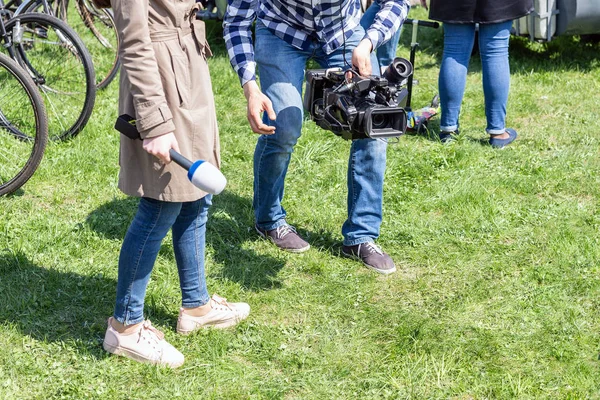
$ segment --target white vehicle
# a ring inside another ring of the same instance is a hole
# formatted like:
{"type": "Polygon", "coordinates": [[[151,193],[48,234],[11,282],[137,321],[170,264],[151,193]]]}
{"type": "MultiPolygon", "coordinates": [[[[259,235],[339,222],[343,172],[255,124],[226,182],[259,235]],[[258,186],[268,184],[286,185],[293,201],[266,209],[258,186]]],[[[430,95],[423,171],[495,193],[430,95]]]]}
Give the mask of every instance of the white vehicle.
{"type": "Polygon", "coordinates": [[[528,36],[531,40],[544,41],[549,41],[554,37],[561,35],[593,35],[600,34],[600,0],[534,0],[535,11],[528,16],[515,21],[514,26],[516,34],[520,36],[528,36]]]}

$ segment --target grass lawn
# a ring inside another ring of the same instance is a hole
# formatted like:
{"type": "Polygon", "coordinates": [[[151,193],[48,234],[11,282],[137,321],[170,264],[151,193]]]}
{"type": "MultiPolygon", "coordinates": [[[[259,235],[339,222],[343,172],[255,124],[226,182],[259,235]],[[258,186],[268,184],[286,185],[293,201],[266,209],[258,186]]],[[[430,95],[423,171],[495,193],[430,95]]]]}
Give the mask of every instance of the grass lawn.
{"type": "MultiPolygon", "coordinates": [[[[182,338],[174,332],[180,296],[171,240],[165,240],[148,289],[145,314],[187,358],[183,368],[172,370],[140,364],[104,353],[101,346],[107,319],[113,311],[120,244],[138,203],[117,190],[119,136],[111,129],[117,114],[117,82],[98,94],[94,115],[84,131],[73,141],[49,144],[40,169],[16,195],[0,198],[0,390],[1,399],[160,399],[165,398],[264,399],[415,399],[600,398],[599,342],[600,262],[599,230],[600,224],[600,123],[597,116],[600,87],[600,45],[567,36],[543,46],[515,37],[511,42],[512,87],[508,107],[508,125],[519,132],[519,140],[503,151],[483,145],[485,123],[480,62],[473,57],[461,119],[461,137],[448,146],[424,136],[406,135],[389,147],[384,198],[385,213],[379,243],[397,261],[398,273],[382,277],[353,261],[340,257],[341,226],[346,216],[346,169],[349,143],[307,122],[293,156],[287,180],[285,203],[289,219],[310,242],[312,249],[300,255],[285,254],[259,238],[252,229],[252,158],[256,137],[248,127],[243,93],[227,58],[218,23],[208,23],[214,55],[210,62],[221,134],[223,170],[229,181],[227,191],[215,197],[209,224],[207,272],[209,292],[250,303],[252,311],[248,320],[232,330],[202,332],[182,338]]],[[[413,106],[425,106],[436,92],[443,33],[421,28],[413,106]]],[[[410,29],[405,29],[398,53],[408,58],[410,29]]],[[[415,7],[410,16],[424,17],[424,10],[415,7]]]]}

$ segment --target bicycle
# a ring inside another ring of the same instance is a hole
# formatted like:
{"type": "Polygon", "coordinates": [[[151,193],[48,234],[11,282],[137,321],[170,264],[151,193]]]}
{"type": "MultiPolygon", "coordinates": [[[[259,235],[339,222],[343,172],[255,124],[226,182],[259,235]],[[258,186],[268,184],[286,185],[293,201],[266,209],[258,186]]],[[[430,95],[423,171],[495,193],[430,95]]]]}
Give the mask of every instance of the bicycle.
{"type": "Polygon", "coordinates": [[[118,50],[120,42],[111,9],[100,9],[88,0],[77,0],[73,2],[66,0],[56,0],[51,3],[47,0],[10,0],[6,7],[12,7],[15,16],[29,12],[39,12],[55,16],[68,23],[83,41],[90,53],[94,62],[96,74],[96,85],[98,89],[105,88],[116,76],[120,67],[120,62],[118,56],[118,50]],[[19,5],[15,10],[14,5],[19,5]],[[74,8],[69,6],[74,4],[74,8]]]}
{"type": "Polygon", "coordinates": [[[9,0],[6,6],[16,15],[31,12],[39,12],[55,16],[68,23],[83,41],[90,53],[94,62],[96,74],[96,85],[98,89],[105,88],[117,75],[120,65],[118,56],[119,38],[111,9],[100,9],[88,0],[77,0],[73,2],[66,0],[9,0]],[[75,4],[74,8],[69,6],[75,4]]]}
{"type": "Polygon", "coordinates": [[[62,140],[74,137],[81,131],[91,116],[95,100],[96,90],[94,68],[90,54],[79,37],[66,23],[55,17],[39,13],[29,13],[14,15],[7,19],[12,14],[0,0],[0,41],[3,41],[9,56],[23,67],[30,75],[38,87],[44,99],[49,118],[49,138],[62,140]]]}
{"type": "Polygon", "coordinates": [[[48,138],[48,129],[47,118],[43,100],[35,84],[27,72],[20,67],[17,63],[4,54],[0,54],[0,196],[16,191],[32,176],[39,165],[44,153],[48,138]]]}

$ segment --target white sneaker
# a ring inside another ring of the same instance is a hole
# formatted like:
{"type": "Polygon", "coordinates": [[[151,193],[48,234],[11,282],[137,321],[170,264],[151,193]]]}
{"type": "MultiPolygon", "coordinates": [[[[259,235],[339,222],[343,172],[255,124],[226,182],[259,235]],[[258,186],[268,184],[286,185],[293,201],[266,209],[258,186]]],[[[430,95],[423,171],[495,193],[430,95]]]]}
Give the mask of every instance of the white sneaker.
{"type": "Polygon", "coordinates": [[[137,361],[168,366],[175,369],[184,363],[184,356],[176,349],[164,339],[164,334],[152,326],[150,320],[145,320],[136,331],[127,334],[118,332],[112,327],[111,322],[113,318],[111,317],[108,322],[108,327],[104,339],[103,346],[106,351],[113,354],[124,356],[137,361]]]}
{"type": "Polygon", "coordinates": [[[246,303],[228,303],[225,299],[213,293],[210,303],[213,308],[206,315],[199,317],[195,317],[184,313],[181,307],[177,325],[177,332],[181,334],[188,334],[201,328],[213,327],[216,328],[226,328],[237,324],[246,318],[250,312],[250,306],[246,303]]]}

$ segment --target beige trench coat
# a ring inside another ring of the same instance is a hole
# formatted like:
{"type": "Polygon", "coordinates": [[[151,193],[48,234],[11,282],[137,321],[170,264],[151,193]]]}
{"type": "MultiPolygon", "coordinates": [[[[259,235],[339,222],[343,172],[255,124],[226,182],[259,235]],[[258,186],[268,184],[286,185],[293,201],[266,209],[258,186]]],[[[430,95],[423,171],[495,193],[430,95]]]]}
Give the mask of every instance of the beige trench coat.
{"type": "MultiPolygon", "coordinates": [[[[119,99],[119,115],[128,114],[136,117],[136,125],[143,139],[174,132],[182,154],[191,160],[203,159],[220,168],[220,149],[213,94],[206,58],[211,55],[205,36],[204,22],[195,19],[195,0],[111,0],[116,26],[120,36],[121,44],[119,56],[122,63],[119,99]]],[[[207,195],[188,182],[186,171],[174,163],[162,165],[158,159],[143,150],[141,140],[132,140],[121,134],[119,187],[125,194],[168,201],[184,202],[197,200],[207,195]]]]}

